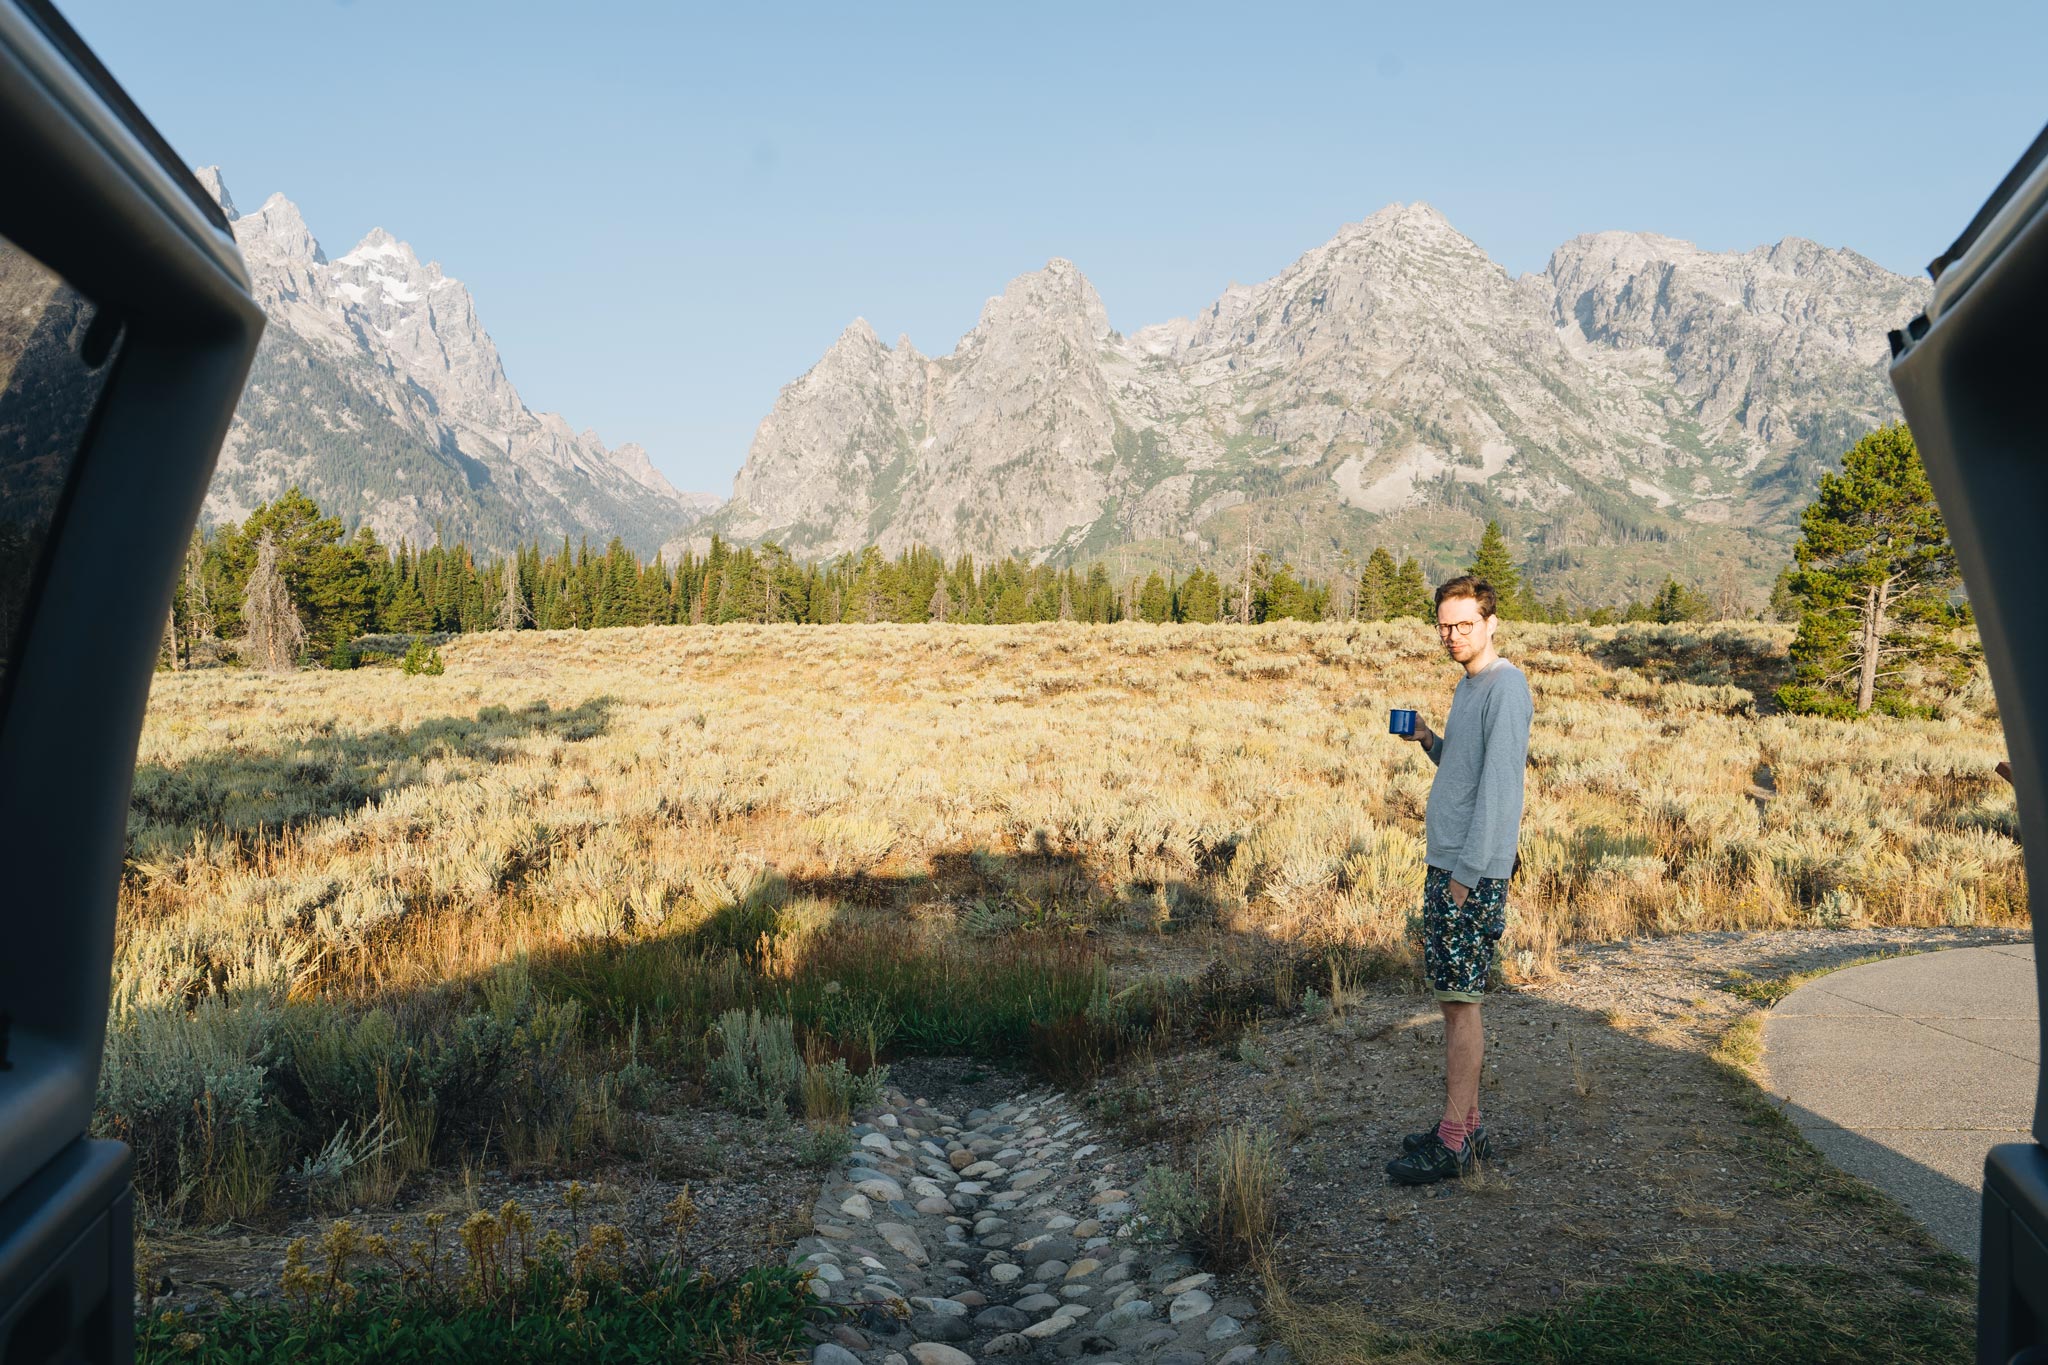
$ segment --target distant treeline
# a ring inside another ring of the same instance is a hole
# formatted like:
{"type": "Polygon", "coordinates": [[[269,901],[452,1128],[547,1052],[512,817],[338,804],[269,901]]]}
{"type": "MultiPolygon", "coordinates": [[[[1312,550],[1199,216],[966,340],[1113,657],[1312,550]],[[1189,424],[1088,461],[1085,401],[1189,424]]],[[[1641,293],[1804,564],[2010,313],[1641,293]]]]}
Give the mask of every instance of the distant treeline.
{"type": "MultiPolygon", "coordinates": [[[[278,549],[278,566],[314,651],[327,654],[367,634],[457,633],[499,629],[568,629],[665,624],[894,622],[1000,624],[1055,620],[1213,623],[1430,617],[1433,592],[1418,561],[1375,548],[1358,577],[1319,582],[1262,553],[1224,576],[1208,569],[1118,578],[1106,562],[1058,569],[1009,557],[982,564],[965,555],[950,564],[921,547],[888,558],[873,546],[823,562],[799,563],[773,542],[747,548],[712,538],[705,553],[644,562],[615,538],[601,551],[584,544],[531,545],[507,558],[481,559],[465,545],[385,546],[367,526],[351,534],[296,488],[235,523],[194,538],[166,637],[184,658],[197,640],[242,636],[241,606],[260,540],[267,534],[278,549]]],[[[1545,607],[1522,583],[1497,526],[1489,524],[1472,566],[1501,590],[1502,615],[1523,619],[1699,619],[1711,611],[1704,596],[1673,581],[1649,603],[1575,614],[1561,600],[1545,607]]]]}

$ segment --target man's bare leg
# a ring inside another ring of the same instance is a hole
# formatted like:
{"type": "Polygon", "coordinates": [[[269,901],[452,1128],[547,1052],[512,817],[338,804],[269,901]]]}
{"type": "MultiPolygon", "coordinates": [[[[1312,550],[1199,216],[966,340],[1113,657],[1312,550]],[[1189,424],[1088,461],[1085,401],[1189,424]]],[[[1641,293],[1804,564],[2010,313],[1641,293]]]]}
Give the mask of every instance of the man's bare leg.
{"type": "Polygon", "coordinates": [[[1484,1037],[1480,1005],[1475,1002],[1441,1001],[1440,1005],[1445,1021],[1447,1061],[1447,1098],[1444,1115],[1445,1123],[1461,1125],[1477,1107],[1484,1048],[1484,1037]]]}

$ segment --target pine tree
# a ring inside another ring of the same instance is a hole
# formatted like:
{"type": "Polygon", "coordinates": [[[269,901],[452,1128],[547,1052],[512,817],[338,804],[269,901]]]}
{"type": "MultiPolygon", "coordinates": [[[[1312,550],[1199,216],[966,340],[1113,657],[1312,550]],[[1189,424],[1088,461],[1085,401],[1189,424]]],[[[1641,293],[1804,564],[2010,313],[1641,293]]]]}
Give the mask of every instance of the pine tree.
{"type": "Polygon", "coordinates": [[[1657,622],[1667,624],[1708,619],[1712,613],[1712,604],[1704,595],[1679,582],[1675,577],[1668,577],[1649,605],[1649,616],[1657,622]]]}
{"type": "Polygon", "coordinates": [[[1766,619],[1782,623],[1797,622],[1800,616],[1800,599],[1791,587],[1796,568],[1788,564],[1781,571],[1774,583],[1766,611],[1766,619]]]}
{"type": "Polygon", "coordinates": [[[1222,612],[1222,584],[1216,574],[1206,569],[1196,569],[1181,585],[1178,603],[1178,618],[1186,622],[1196,624],[1214,624],[1220,619],[1222,612]]]}
{"type": "Polygon", "coordinates": [[[1105,623],[1114,619],[1115,594],[1105,565],[1097,560],[1090,565],[1087,576],[1085,594],[1087,619],[1092,623],[1105,623]]]}
{"type": "Polygon", "coordinates": [[[1071,622],[1074,618],[1074,607],[1071,591],[1072,575],[1070,571],[1060,578],[1057,620],[1071,622]]]}
{"type": "Polygon", "coordinates": [[[1799,631],[1790,651],[1797,679],[1778,694],[1789,709],[1870,711],[1880,698],[1880,689],[1913,663],[1956,662],[1958,655],[1945,634],[1963,619],[1954,601],[1961,582],[1955,551],[1910,433],[1902,422],[1870,432],[1845,455],[1840,474],[1822,474],[1817,498],[1803,512],[1790,589],[1802,605],[1799,631]]]}
{"type": "Polygon", "coordinates": [[[877,547],[869,546],[863,550],[857,567],[855,593],[860,619],[868,624],[889,620],[889,596],[887,578],[887,567],[877,547]]]}
{"type": "Polygon", "coordinates": [[[1321,604],[1312,590],[1295,576],[1290,565],[1283,563],[1265,575],[1264,586],[1255,597],[1258,619],[1265,621],[1288,619],[1310,621],[1320,619],[1321,604]]]}
{"type": "Polygon", "coordinates": [[[407,577],[399,581],[381,625],[385,632],[408,634],[428,631],[433,628],[433,620],[425,599],[415,578],[407,577]]]}
{"type": "Polygon", "coordinates": [[[951,607],[944,576],[939,575],[927,607],[927,614],[930,621],[943,624],[947,621],[951,607]]]}
{"type": "Polygon", "coordinates": [[[254,561],[245,586],[242,613],[245,631],[242,655],[247,662],[270,671],[294,671],[307,635],[279,568],[279,549],[271,531],[264,530],[256,543],[254,561]]]}
{"type": "Polygon", "coordinates": [[[994,624],[1016,624],[1029,619],[1029,606],[1028,595],[1022,583],[1012,580],[999,591],[994,604],[993,619],[994,624]]]}
{"type": "Polygon", "coordinates": [[[1411,556],[1401,562],[1395,578],[1390,615],[1400,617],[1413,617],[1427,620],[1433,617],[1434,599],[1417,559],[1411,556]]]}
{"type": "Polygon", "coordinates": [[[1138,614],[1144,621],[1155,624],[1167,622],[1172,613],[1172,598],[1166,582],[1155,570],[1148,576],[1138,596],[1138,614]]]}
{"type": "Polygon", "coordinates": [[[1503,617],[1518,618],[1524,614],[1526,605],[1520,594],[1521,576],[1516,568],[1498,522],[1490,520],[1486,525],[1478,551],[1468,572],[1491,586],[1496,594],[1497,609],[1503,617]]]}
{"type": "Polygon", "coordinates": [[[1358,618],[1370,621],[1384,620],[1395,614],[1397,583],[1399,569],[1391,554],[1384,547],[1376,546],[1369,557],[1359,579],[1356,608],[1358,618]]]}
{"type": "Polygon", "coordinates": [[[322,545],[313,550],[301,565],[296,577],[286,574],[286,582],[306,611],[308,634],[329,647],[340,648],[368,629],[374,616],[375,588],[370,556],[382,553],[373,536],[365,531],[348,545],[322,545]]]}

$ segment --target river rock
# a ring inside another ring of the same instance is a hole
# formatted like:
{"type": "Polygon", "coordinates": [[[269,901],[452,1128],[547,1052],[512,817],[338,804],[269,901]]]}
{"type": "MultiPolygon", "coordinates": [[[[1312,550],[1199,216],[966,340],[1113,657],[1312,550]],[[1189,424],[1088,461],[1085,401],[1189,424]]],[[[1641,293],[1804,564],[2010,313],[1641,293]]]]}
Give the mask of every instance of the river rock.
{"type": "Polygon", "coordinates": [[[915,1233],[906,1225],[895,1223],[877,1223],[874,1229],[892,1248],[919,1267],[929,1263],[929,1254],[915,1233]]]}

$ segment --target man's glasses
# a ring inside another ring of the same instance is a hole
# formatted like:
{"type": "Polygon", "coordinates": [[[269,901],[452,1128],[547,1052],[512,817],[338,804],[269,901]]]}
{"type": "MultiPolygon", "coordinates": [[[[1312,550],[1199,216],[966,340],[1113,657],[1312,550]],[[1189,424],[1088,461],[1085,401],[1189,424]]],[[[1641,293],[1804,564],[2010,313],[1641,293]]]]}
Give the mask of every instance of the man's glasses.
{"type": "Polygon", "coordinates": [[[1440,636],[1448,636],[1454,633],[1460,637],[1468,637],[1473,629],[1476,623],[1470,620],[1453,623],[1438,623],[1436,628],[1440,636]]]}

